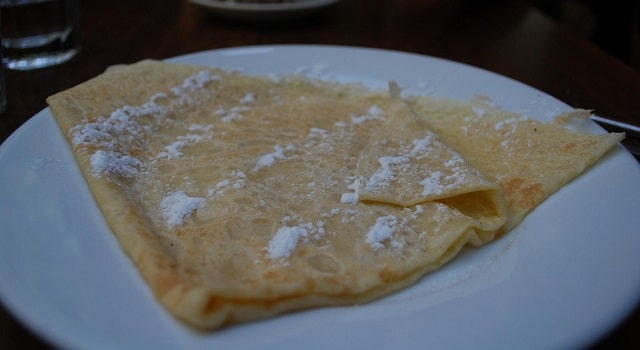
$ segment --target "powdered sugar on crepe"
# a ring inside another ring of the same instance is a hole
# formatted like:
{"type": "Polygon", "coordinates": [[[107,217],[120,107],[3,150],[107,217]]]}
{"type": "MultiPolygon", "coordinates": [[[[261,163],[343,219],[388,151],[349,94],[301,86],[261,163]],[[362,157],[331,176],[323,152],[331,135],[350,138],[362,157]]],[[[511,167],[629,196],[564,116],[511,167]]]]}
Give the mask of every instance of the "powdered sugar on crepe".
{"type": "Polygon", "coordinates": [[[423,186],[422,192],[414,188],[414,193],[419,193],[422,197],[443,195],[447,191],[462,185],[466,180],[483,177],[475,169],[467,166],[463,158],[452,150],[443,151],[444,147],[433,133],[427,131],[426,136],[402,144],[398,147],[384,150],[387,154],[378,158],[379,167],[369,178],[364,180],[363,185],[361,189],[362,193],[381,193],[388,190],[394,184],[416,184],[423,186]],[[424,161],[435,154],[448,154],[450,158],[446,158],[441,161],[442,168],[431,168],[424,161]]]}
{"type": "Polygon", "coordinates": [[[269,243],[267,250],[268,250],[269,258],[274,259],[287,258],[296,247],[300,239],[308,235],[309,231],[308,225],[300,225],[291,227],[287,226],[281,227],[276,233],[269,243]]]}
{"type": "Polygon", "coordinates": [[[422,195],[438,195],[442,194],[444,190],[444,186],[443,186],[441,181],[442,177],[442,172],[438,171],[430,173],[430,177],[422,179],[419,184],[425,187],[422,192],[422,195]]]}
{"type": "MultiPolygon", "coordinates": [[[[270,241],[267,248],[269,258],[273,260],[278,259],[284,259],[290,256],[299,243],[300,240],[306,239],[312,236],[317,239],[321,237],[326,233],[324,227],[324,221],[318,220],[315,225],[312,223],[306,223],[294,226],[287,226],[287,225],[280,227],[274,236],[270,241]]],[[[282,219],[285,223],[291,220],[290,218],[282,219]]]]}
{"type": "Polygon", "coordinates": [[[77,147],[97,147],[108,150],[112,150],[116,148],[120,145],[127,145],[131,147],[139,144],[142,137],[148,131],[148,127],[143,126],[136,122],[137,118],[147,115],[163,115],[166,111],[165,107],[159,106],[152,106],[148,103],[141,107],[136,107],[126,106],[118,109],[110,114],[108,118],[100,117],[94,122],[90,123],[85,123],[78,125],[72,129],[73,136],[72,140],[72,144],[77,147]]]}
{"type": "Polygon", "coordinates": [[[188,216],[200,206],[205,203],[205,199],[200,197],[190,197],[183,191],[179,190],[169,194],[164,198],[160,204],[160,207],[167,226],[172,227],[179,226],[183,224],[185,218],[188,216]]]}
{"type": "Polygon", "coordinates": [[[362,115],[351,115],[351,119],[352,123],[356,125],[361,124],[366,121],[373,120],[379,120],[384,119],[384,113],[382,109],[375,105],[374,105],[369,108],[369,109],[367,113],[362,115]]]}
{"type": "Polygon", "coordinates": [[[179,105],[191,105],[195,103],[191,96],[191,93],[203,88],[210,82],[215,80],[219,80],[222,78],[207,70],[203,70],[194,74],[183,81],[182,85],[174,87],[171,90],[174,95],[179,97],[179,105]]]}
{"type": "MultiPolygon", "coordinates": [[[[385,247],[383,243],[385,241],[390,240],[397,228],[398,224],[398,218],[393,215],[389,215],[385,216],[376,218],[376,222],[369,230],[367,236],[367,243],[375,250],[380,249],[385,247]]],[[[392,242],[393,246],[401,247],[401,243],[397,242],[392,242]]]]}
{"type": "Polygon", "coordinates": [[[411,160],[405,156],[385,156],[379,158],[378,161],[381,167],[369,178],[365,185],[366,191],[376,191],[382,189],[380,188],[388,187],[390,182],[396,179],[397,173],[402,171],[402,166],[408,164],[411,160]]]}
{"type": "Polygon", "coordinates": [[[358,202],[358,198],[357,193],[353,193],[347,192],[348,193],[343,193],[341,196],[341,203],[346,204],[353,204],[358,202]]]}
{"type": "Polygon", "coordinates": [[[235,106],[227,110],[227,109],[220,107],[215,111],[216,115],[220,116],[223,122],[229,122],[240,119],[244,118],[243,112],[247,112],[251,110],[251,108],[246,106],[235,106]]]}
{"type": "Polygon", "coordinates": [[[240,189],[244,188],[247,180],[246,174],[241,171],[237,170],[231,172],[231,177],[223,180],[216,183],[214,187],[208,190],[208,197],[212,198],[223,195],[226,190],[230,188],[236,189],[240,189]]]}
{"type": "Polygon", "coordinates": [[[407,171],[411,165],[412,160],[418,160],[428,156],[431,147],[433,143],[433,137],[431,133],[427,133],[425,137],[413,140],[410,146],[403,147],[397,155],[382,156],[378,160],[380,167],[367,181],[364,185],[366,191],[379,191],[389,186],[391,182],[397,179],[399,173],[407,171]]]}
{"type": "MultiPolygon", "coordinates": [[[[197,103],[191,95],[195,91],[204,88],[206,84],[221,78],[209,71],[203,70],[185,79],[181,85],[171,88],[171,93],[157,93],[151,96],[149,100],[140,106],[124,106],[115,110],[108,117],[100,116],[93,122],[86,121],[72,128],[72,146],[94,151],[91,155],[92,174],[97,177],[103,176],[132,177],[139,171],[143,162],[133,154],[139,154],[145,147],[144,141],[152,128],[139,122],[142,117],[150,117],[158,123],[162,122],[169,110],[176,105],[193,105],[197,103]]],[[[189,134],[178,138],[176,142],[166,146],[164,151],[159,156],[170,158],[181,155],[180,149],[190,143],[199,141],[199,135],[193,135],[189,134]]],[[[209,126],[198,126],[194,130],[210,130],[209,126]]]]}
{"type": "Polygon", "coordinates": [[[187,134],[178,136],[176,141],[164,147],[164,151],[159,153],[156,157],[159,158],[164,158],[171,159],[176,158],[182,156],[181,149],[188,145],[196,143],[204,139],[211,138],[211,134],[206,136],[193,134],[187,134]]]}
{"type": "Polygon", "coordinates": [[[90,157],[90,161],[92,168],[92,174],[96,177],[101,177],[103,174],[107,176],[115,176],[127,178],[130,178],[136,175],[142,166],[142,162],[136,158],[128,155],[110,151],[98,150],[90,157]]]}
{"type": "Polygon", "coordinates": [[[275,145],[274,147],[275,151],[270,153],[263,154],[256,160],[256,164],[253,170],[255,172],[267,167],[270,167],[276,164],[277,161],[286,159],[285,150],[293,150],[295,146],[290,145],[285,148],[280,145],[275,145]]]}

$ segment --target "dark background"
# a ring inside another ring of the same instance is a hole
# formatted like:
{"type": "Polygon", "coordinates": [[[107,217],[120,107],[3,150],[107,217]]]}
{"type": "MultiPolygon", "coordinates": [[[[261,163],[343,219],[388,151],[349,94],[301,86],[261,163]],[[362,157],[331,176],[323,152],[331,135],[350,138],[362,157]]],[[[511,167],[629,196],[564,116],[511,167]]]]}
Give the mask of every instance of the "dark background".
{"type": "Polygon", "coordinates": [[[640,69],[640,1],[634,0],[623,1],[617,0],[530,0],[534,5],[549,16],[576,33],[587,38],[593,43],[636,69],[640,69]]]}

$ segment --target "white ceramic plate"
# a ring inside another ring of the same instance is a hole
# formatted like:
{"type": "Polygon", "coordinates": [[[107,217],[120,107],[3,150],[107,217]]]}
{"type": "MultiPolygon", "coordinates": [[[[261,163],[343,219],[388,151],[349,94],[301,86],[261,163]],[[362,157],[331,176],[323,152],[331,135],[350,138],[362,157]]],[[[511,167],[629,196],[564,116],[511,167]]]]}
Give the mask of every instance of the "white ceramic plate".
{"type": "Polygon", "coordinates": [[[193,3],[217,15],[231,19],[238,20],[256,20],[260,21],[267,20],[278,20],[295,18],[315,13],[341,0],[296,0],[288,2],[276,3],[251,3],[233,2],[221,0],[188,0],[193,3]]]}
{"type": "MultiPolygon", "coordinates": [[[[70,149],[47,108],[23,125],[0,148],[0,296],[7,307],[37,333],[60,347],[102,349],[178,348],[203,349],[260,349],[483,348],[532,349],[581,347],[595,340],[617,324],[632,308],[640,296],[640,216],[636,210],[640,193],[640,167],[630,154],[619,147],[532,212],[520,226],[503,238],[480,249],[469,249],[449,264],[408,289],[367,305],[311,310],[228,328],[209,334],[196,334],[175,321],[158,305],[108,229],[76,165],[70,149]]],[[[302,73],[323,79],[362,82],[370,86],[384,88],[388,80],[396,80],[410,92],[467,99],[477,94],[489,96],[500,106],[544,120],[570,107],[546,94],[512,80],[479,69],[431,57],[370,49],[312,46],[268,46],[225,49],[182,56],[168,61],[241,69],[248,73],[302,73]]],[[[601,132],[592,122],[584,127],[601,132]]]]}

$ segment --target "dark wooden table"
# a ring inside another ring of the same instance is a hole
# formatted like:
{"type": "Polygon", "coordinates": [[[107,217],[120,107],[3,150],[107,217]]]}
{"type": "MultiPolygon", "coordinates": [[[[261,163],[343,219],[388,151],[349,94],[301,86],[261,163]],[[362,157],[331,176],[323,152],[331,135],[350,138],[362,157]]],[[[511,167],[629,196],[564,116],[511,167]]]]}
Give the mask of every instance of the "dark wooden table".
{"type": "MultiPolygon", "coordinates": [[[[72,61],[59,66],[27,72],[5,71],[8,104],[0,120],[0,143],[28,119],[46,106],[45,97],[97,75],[113,64],[128,63],[147,58],[161,59],[202,50],[245,45],[298,43],[342,45],[384,48],[441,57],[481,67],[518,80],[543,91],[573,106],[592,109],[598,114],[636,125],[640,125],[640,72],[603,51],[552,20],[524,1],[501,1],[497,2],[450,0],[344,0],[315,16],[287,22],[239,22],[220,19],[185,0],[82,0],[81,5],[82,52],[72,61]]],[[[0,349],[50,347],[2,308],[0,312],[0,349]]],[[[640,344],[640,310],[630,310],[630,316],[608,336],[595,344],[594,348],[631,348],[640,344]]],[[[626,142],[629,148],[638,147],[637,142],[626,142]]]]}

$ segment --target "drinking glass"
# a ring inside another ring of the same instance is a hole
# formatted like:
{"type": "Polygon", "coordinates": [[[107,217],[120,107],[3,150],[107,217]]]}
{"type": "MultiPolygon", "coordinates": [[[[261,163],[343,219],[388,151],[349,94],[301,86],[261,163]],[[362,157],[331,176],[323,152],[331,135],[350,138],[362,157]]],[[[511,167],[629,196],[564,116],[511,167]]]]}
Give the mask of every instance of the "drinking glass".
{"type": "Polygon", "coordinates": [[[79,0],[0,0],[0,31],[2,55],[2,60],[5,67],[14,70],[27,70],[55,65],[68,61],[79,52],[79,0]]]}

